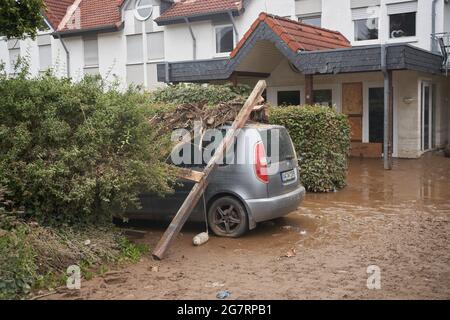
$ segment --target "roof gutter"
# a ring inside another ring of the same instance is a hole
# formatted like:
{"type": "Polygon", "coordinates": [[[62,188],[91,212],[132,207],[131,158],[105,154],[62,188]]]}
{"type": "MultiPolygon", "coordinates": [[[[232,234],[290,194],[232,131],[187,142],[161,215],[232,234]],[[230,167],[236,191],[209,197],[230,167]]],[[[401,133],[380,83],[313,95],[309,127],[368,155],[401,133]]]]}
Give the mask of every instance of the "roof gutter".
{"type": "Polygon", "coordinates": [[[236,40],[236,44],[239,40],[239,35],[236,25],[234,17],[231,10],[229,10],[228,13],[229,16],[234,30],[236,40]]]}
{"type": "Polygon", "coordinates": [[[243,11],[243,9],[232,9],[234,10],[229,10],[212,12],[193,14],[186,16],[166,17],[168,18],[160,17],[156,18],[155,21],[159,26],[182,23],[186,17],[192,21],[195,20],[195,21],[208,20],[216,16],[220,16],[227,15],[230,11],[233,15],[240,15],[243,11]]]}
{"type": "Polygon", "coordinates": [[[73,29],[62,31],[54,32],[53,35],[56,36],[67,37],[78,36],[83,34],[92,33],[102,33],[113,32],[122,30],[124,26],[124,22],[120,20],[120,22],[110,25],[106,25],[97,27],[82,29],[73,29]]]}
{"type": "Polygon", "coordinates": [[[193,44],[193,60],[196,60],[197,44],[196,38],[194,33],[193,30],[192,26],[188,18],[184,18],[185,22],[188,26],[191,36],[193,44]]]}

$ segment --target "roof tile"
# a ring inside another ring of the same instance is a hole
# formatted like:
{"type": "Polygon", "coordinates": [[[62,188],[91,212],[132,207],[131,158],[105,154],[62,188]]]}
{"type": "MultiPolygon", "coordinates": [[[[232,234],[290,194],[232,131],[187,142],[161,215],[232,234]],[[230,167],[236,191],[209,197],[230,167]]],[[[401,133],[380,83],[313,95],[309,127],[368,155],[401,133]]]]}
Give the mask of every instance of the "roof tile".
{"type": "MultiPolygon", "coordinates": [[[[120,6],[123,4],[124,0],[82,0],[79,6],[79,18],[78,22],[72,15],[72,23],[69,24],[70,26],[65,25],[60,31],[65,31],[73,29],[78,30],[89,29],[103,26],[116,25],[121,21],[121,17],[120,6]]],[[[69,7],[76,2],[74,0],[44,0],[47,7],[46,11],[46,15],[55,30],[56,29],[66,14],[69,7]]]]}
{"type": "Polygon", "coordinates": [[[292,51],[297,52],[298,50],[305,51],[313,51],[351,47],[350,42],[339,32],[313,26],[292,20],[268,14],[263,12],[259,16],[258,18],[237,45],[230,55],[230,57],[234,57],[238,52],[258,25],[263,22],[267,24],[289,47],[292,51]]]}
{"type": "Polygon", "coordinates": [[[155,20],[160,21],[170,20],[187,17],[198,16],[206,14],[221,13],[230,10],[241,10],[243,5],[243,0],[182,0],[182,1],[175,3],[155,20]]]}

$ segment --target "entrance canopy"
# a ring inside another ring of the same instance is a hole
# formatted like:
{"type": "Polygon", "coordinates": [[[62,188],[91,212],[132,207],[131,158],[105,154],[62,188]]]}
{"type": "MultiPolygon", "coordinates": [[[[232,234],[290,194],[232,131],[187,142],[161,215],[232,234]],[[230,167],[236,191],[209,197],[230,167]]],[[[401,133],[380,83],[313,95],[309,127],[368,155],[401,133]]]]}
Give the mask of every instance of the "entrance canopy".
{"type": "MultiPolygon", "coordinates": [[[[293,68],[306,75],[379,71],[382,69],[381,62],[382,50],[381,45],[351,47],[350,42],[339,32],[313,26],[262,12],[231,53],[229,58],[223,59],[201,60],[177,62],[172,62],[158,65],[158,81],[167,82],[205,82],[215,80],[225,80],[237,76],[245,76],[262,78],[268,77],[282,59],[287,59],[293,68]]],[[[413,70],[436,74],[441,74],[442,56],[418,48],[407,44],[395,44],[387,46],[387,70],[413,70]]]]}

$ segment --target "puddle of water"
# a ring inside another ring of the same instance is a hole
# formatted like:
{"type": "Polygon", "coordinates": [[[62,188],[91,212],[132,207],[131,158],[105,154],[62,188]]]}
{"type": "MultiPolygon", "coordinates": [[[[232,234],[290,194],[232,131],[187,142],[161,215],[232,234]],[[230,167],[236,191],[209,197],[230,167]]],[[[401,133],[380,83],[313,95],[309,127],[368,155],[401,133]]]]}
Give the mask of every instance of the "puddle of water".
{"type": "MultiPolygon", "coordinates": [[[[393,171],[384,171],[382,160],[378,159],[351,159],[350,162],[347,187],[337,192],[322,194],[308,193],[304,202],[298,210],[283,218],[258,224],[257,228],[241,238],[237,239],[220,238],[212,236],[206,247],[213,249],[221,248],[231,252],[239,253],[257,252],[263,250],[283,249],[305,240],[311,239],[321,230],[325,228],[327,232],[331,232],[338,227],[333,221],[328,221],[327,216],[353,214],[359,216],[369,215],[374,218],[392,214],[425,213],[450,213],[450,159],[446,158],[439,154],[428,153],[420,159],[409,160],[395,159],[393,171]]],[[[162,235],[169,222],[155,222],[147,221],[138,223],[137,228],[148,232],[146,239],[154,241],[162,235]]],[[[181,235],[177,238],[186,246],[192,246],[192,238],[196,234],[204,231],[204,224],[188,223],[183,229],[181,235]]],[[[359,235],[354,235],[353,239],[358,241],[359,235]]]]}
{"type": "Polygon", "coordinates": [[[340,208],[346,211],[361,214],[369,208],[376,208],[383,212],[400,212],[409,209],[417,210],[426,212],[441,211],[450,213],[450,159],[443,157],[442,153],[429,153],[418,159],[395,159],[393,169],[389,171],[384,170],[382,160],[378,159],[351,159],[349,164],[348,183],[347,187],[335,193],[319,194],[308,194],[305,204],[312,209],[340,208]]]}

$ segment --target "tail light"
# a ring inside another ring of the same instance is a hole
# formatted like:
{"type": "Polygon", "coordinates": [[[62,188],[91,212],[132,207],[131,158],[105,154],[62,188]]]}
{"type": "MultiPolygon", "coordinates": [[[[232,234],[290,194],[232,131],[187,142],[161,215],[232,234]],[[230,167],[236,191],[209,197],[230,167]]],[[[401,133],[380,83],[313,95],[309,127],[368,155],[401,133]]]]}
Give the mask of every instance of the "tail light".
{"type": "Polygon", "coordinates": [[[254,151],[255,159],[255,173],[258,179],[264,183],[268,183],[269,182],[268,171],[268,166],[265,149],[263,144],[264,143],[260,142],[255,145],[255,153],[254,151]]]}

